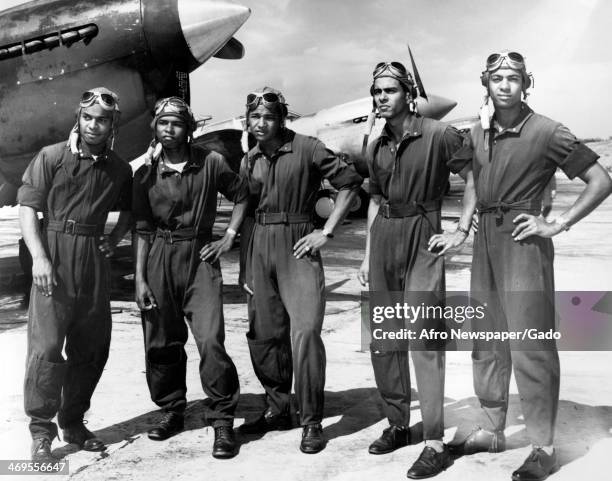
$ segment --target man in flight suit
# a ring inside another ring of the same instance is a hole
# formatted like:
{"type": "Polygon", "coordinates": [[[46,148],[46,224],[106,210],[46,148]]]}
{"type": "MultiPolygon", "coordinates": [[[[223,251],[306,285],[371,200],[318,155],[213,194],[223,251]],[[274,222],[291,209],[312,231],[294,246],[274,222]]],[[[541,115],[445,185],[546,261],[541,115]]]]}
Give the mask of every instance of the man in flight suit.
{"type": "MultiPolygon", "coordinates": [[[[461,147],[462,138],[457,130],[441,122],[422,117],[416,111],[415,99],[417,94],[412,77],[400,62],[381,62],[374,70],[371,91],[376,107],[386,122],[382,134],[368,148],[370,202],[368,212],[366,251],[359,275],[362,285],[369,283],[370,292],[390,303],[386,297],[398,292],[401,302],[420,305],[419,292],[431,293],[435,301],[442,300],[445,293],[444,253],[450,248],[460,245],[468,235],[475,203],[471,168],[450,164],[453,153],[461,147]],[[461,173],[467,184],[464,196],[464,209],[455,233],[441,234],[441,203],[451,171],[461,173]],[[419,301],[410,302],[417,296],[419,301]]],[[[411,340],[410,344],[419,393],[425,443],[423,452],[407,473],[408,477],[418,479],[434,476],[451,465],[448,449],[442,442],[444,431],[443,410],[445,354],[441,345],[432,349],[411,340]]],[[[411,443],[409,430],[411,391],[407,346],[393,346],[372,342],[371,355],[376,381],[390,425],[369,448],[370,454],[384,454],[411,443]]]]}
{"type": "Polygon", "coordinates": [[[246,433],[290,427],[290,397],[293,365],[295,372],[295,387],[303,432],[300,448],[304,453],[316,453],[325,448],[321,424],[323,415],[325,372],[325,351],[321,336],[324,311],[324,276],[319,249],[324,246],[347,211],[362,180],[355,170],[331,152],[317,139],[298,134],[284,127],[287,110],[285,99],[280,92],[267,87],[247,96],[247,119],[249,131],[258,142],[248,153],[243,164],[251,195],[259,196],[247,269],[252,275],[252,307],[249,311],[250,329],[247,336],[255,373],[265,389],[268,407],[259,419],[243,428],[246,433]],[[334,209],[323,229],[313,230],[312,219],[317,191],[325,177],[339,190],[334,209]]]}
{"type": "Polygon", "coordinates": [[[147,434],[151,440],[165,440],[183,429],[186,404],[186,354],[184,348],[188,335],[186,319],[195,339],[201,359],[199,369],[202,386],[211,401],[208,418],[214,429],[215,436],[212,455],[217,458],[230,458],[236,455],[238,449],[233,430],[234,414],[239,397],[239,383],[236,369],[224,346],[225,337],[222,298],[222,279],[218,257],[230,249],[243,216],[248,190],[238,174],[232,171],[223,156],[216,152],[191,145],[191,137],[196,125],[190,107],[180,98],[172,97],[157,101],[152,126],[155,138],[147,154],[145,162],[135,173],[133,192],[133,208],[137,231],[136,300],[141,310],[145,343],[147,380],[152,400],[165,411],[162,420],[147,434]],[[218,192],[236,203],[228,228],[222,240],[211,242],[216,213],[218,192]]]}
{"type": "Polygon", "coordinates": [[[26,170],[18,195],[22,233],[33,259],[32,272],[33,284],[29,309],[28,348],[24,397],[26,414],[31,418],[30,429],[33,439],[32,460],[44,462],[53,460],[50,447],[58,432],[52,420],[57,413],[64,440],[90,451],[101,451],[106,446],[83,425],[84,413],[89,409],[90,400],[108,358],[111,330],[108,257],[130,227],[131,172],[129,166],[110,149],[119,117],[118,97],[104,87],[84,92],[77,110],[77,122],[68,141],[43,148],[26,170]],[[108,212],[116,208],[121,211],[117,224],[108,237],[103,234],[108,212]],[[43,212],[44,220],[41,232],[36,212],[43,212]],[[62,356],[65,341],[66,359],[62,356]]]}
{"type": "MultiPolygon", "coordinates": [[[[527,73],[524,57],[519,53],[503,51],[489,55],[481,79],[494,108],[493,118],[483,109],[482,121],[472,129],[469,142],[455,157],[472,161],[478,201],[479,225],[474,244],[471,287],[473,297],[487,306],[487,313],[482,320],[474,318],[473,326],[476,330],[495,331],[521,331],[532,327],[542,332],[555,329],[553,251],[552,237],[567,230],[601,203],[612,189],[610,177],[597,161],[598,155],[576,139],[565,126],[532,111],[522,99],[532,82],[531,74],[527,73]],[[587,185],[573,205],[555,220],[548,222],[541,215],[543,193],[558,166],[571,179],[579,176],[587,185]]],[[[490,423],[490,429],[477,428],[463,441],[452,446],[455,452],[467,454],[483,451],[498,452],[505,450],[504,431],[508,406],[508,388],[513,367],[528,435],[532,443],[532,451],[524,463],[511,476],[516,481],[545,479],[559,468],[553,441],[559,394],[560,367],[555,341],[535,340],[528,345],[512,340],[508,343],[475,341],[472,355],[475,392],[490,423]]]]}

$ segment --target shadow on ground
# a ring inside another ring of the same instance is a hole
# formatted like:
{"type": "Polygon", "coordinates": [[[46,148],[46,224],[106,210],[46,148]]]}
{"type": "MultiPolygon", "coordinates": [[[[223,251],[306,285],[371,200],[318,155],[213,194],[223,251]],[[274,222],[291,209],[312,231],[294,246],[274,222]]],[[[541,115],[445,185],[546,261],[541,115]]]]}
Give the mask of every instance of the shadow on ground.
{"type": "MultiPolygon", "coordinates": [[[[562,464],[567,464],[585,455],[589,449],[599,441],[611,437],[612,419],[612,406],[591,406],[570,401],[560,401],[557,423],[555,444],[562,464]]],[[[341,416],[339,420],[325,427],[324,433],[327,440],[352,435],[377,423],[385,418],[377,390],[373,387],[351,389],[337,392],[325,391],[325,418],[341,416]]],[[[445,427],[457,427],[455,439],[461,439],[475,426],[488,427],[480,409],[477,398],[472,397],[460,400],[445,398],[445,427]]],[[[155,410],[97,431],[97,435],[108,445],[116,443],[130,443],[153,427],[161,416],[161,411],[155,410]]],[[[507,424],[507,449],[523,448],[529,445],[520,409],[519,395],[511,395],[507,424]]],[[[195,430],[204,428],[210,425],[205,419],[210,407],[209,399],[188,402],[185,420],[185,430],[195,430]]],[[[241,394],[236,416],[248,421],[257,417],[266,407],[263,394],[241,394]]],[[[237,430],[239,444],[256,443],[264,434],[246,435],[237,430]]],[[[422,442],[422,425],[419,421],[411,426],[412,443],[422,442]]],[[[75,452],[75,446],[65,445],[53,451],[56,456],[64,456],[75,452]]],[[[418,400],[418,393],[412,390],[413,400],[418,400]]],[[[414,403],[412,411],[419,409],[418,403],[414,403]]],[[[298,428],[297,415],[294,426],[298,428]]]]}
{"type": "MultiPolygon", "coordinates": [[[[610,431],[612,427],[612,406],[592,406],[569,401],[561,400],[559,404],[554,443],[557,450],[561,464],[567,464],[585,455],[591,447],[600,440],[612,437],[610,431]]],[[[486,429],[492,429],[490,424],[479,407],[479,400],[475,396],[445,405],[445,427],[456,426],[455,440],[463,440],[475,426],[480,426],[486,429]]],[[[531,445],[524,426],[524,421],[520,406],[520,398],[518,394],[510,395],[510,404],[507,419],[507,426],[506,445],[506,449],[514,449],[531,445]]]]}

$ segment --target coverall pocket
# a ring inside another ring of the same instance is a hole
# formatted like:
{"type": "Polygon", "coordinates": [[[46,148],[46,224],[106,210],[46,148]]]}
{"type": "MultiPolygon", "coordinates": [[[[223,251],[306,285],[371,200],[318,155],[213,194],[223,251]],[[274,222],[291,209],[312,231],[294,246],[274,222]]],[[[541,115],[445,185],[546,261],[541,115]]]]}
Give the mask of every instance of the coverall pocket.
{"type": "Polygon", "coordinates": [[[160,364],[147,361],[146,376],[150,391],[151,398],[157,405],[164,405],[174,400],[184,398],[186,390],[186,360],[182,360],[171,364],[160,364]]]}
{"type": "Polygon", "coordinates": [[[509,371],[510,367],[498,354],[493,351],[472,351],[474,389],[476,394],[482,401],[494,403],[505,402],[509,383],[509,371]]]}
{"type": "Polygon", "coordinates": [[[257,376],[264,385],[271,386],[276,386],[291,385],[292,374],[293,370],[290,345],[288,340],[284,342],[281,340],[274,338],[263,340],[254,340],[247,337],[249,347],[253,366],[257,376]]]}
{"type": "Polygon", "coordinates": [[[61,427],[69,426],[75,423],[82,421],[84,413],[89,409],[92,396],[104,369],[105,361],[91,361],[93,362],[72,363],[68,362],[64,384],[62,405],[58,417],[58,421],[61,427]]]}
{"type": "Polygon", "coordinates": [[[66,366],[64,362],[60,363],[53,363],[40,358],[34,358],[29,361],[25,378],[24,395],[25,410],[27,415],[34,418],[46,419],[50,419],[54,417],[60,407],[62,386],[65,374],[66,366]]]}

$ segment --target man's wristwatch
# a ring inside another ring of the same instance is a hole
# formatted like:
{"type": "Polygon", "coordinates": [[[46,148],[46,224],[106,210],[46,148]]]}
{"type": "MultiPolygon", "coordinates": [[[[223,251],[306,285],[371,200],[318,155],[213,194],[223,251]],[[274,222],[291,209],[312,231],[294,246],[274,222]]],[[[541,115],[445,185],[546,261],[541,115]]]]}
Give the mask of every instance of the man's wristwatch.
{"type": "Polygon", "coordinates": [[[468,229],[463,228],[460,224],[457,224],[457,226],[456,230],[465,234],[465,235],[469,235],[470,231],[469,227],[468,229]]]}
{"type": "Polygon", "coordinates": [[[554,219],[554,223],[560,226],[561,226],[564,231],[569,231],[570,228],[569,221],[562,216],[559,216],[554,219]]]}
{"type": "Polygon", "coordinates": [[[332,238],[334,237],[333,233],[325,228],[324,227],[320,233],[328,238],[332,238]]]}

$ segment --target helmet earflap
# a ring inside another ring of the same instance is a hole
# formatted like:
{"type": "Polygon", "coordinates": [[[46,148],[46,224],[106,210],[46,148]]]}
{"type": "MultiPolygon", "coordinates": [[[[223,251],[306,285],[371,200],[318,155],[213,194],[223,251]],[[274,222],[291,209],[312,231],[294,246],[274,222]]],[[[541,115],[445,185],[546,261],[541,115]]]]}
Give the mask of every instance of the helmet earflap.
{"type": "Polygon", "coordinates": [[[281,105],[280,103],[281,115],[283,118],[284,120],[288,115],[288,109],[286,104],[282,103],[281,105]]]}
{"type": "Polygon", "coordinates": [[[416,86],[413,85],[410,89],[410,94],[413,99],[415,99],[418,95],[418,91],[416,87],[416,86]]]}
{"type": "Polygon", "coordinates": [[[483,71],[480,77],[481,83],[483,87],[488,88],[489,78],[489,72],[487,71],[483,71]]]}

